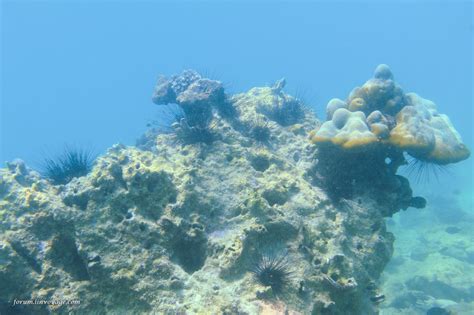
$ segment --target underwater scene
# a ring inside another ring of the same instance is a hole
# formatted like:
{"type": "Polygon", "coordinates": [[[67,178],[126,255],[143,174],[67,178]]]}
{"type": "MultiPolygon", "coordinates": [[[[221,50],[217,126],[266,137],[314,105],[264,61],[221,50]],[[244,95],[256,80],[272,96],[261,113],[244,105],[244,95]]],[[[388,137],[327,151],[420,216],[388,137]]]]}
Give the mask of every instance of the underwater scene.
{"type": "Polygon", "coordinates": [[[1,1],[0,246],[0,314],[208,314],[474,315],[474,280],[473,107],[473,3],[469,1],[356,1],[352,2],[306,1],[73,1],[1,1]]]}

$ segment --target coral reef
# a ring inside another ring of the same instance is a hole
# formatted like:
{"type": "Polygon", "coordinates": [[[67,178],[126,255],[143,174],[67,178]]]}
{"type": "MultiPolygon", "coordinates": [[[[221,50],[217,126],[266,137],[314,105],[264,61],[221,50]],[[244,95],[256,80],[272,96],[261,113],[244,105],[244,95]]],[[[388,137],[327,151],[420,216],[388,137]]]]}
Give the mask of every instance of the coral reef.
{"type": "Polygon", "coordinates": [[[282,92],[282,91],[286,84],[286,80],[282,78],[275,83],[270,90],[272,94],[262,99],[258,106],[258,111],[277,123],[282,126],[287,126],[295,124],[300,120],[303,119],[305,114],[302,102],[295,98],[282,92]]]}
{"type": "Polygon", "coordinates": [[[438,113],[436,106],[433,102],[422,98],[414,93],[405,94],[399,85],[394,82],[392,73],[387,65],[379,65],[375,71],[373,78],[351,92],[346,102],[338,99],[331,100],[327,106],[327,120],[313,136],[313,142],[321,144],[328,143],[346,149],[353,149],[365,147],[376,143],[380,146],[406,152],[415,158],[438,164],[445,164],[458,162],[469,157],[470,153],[462,141],[460,136],[451,123],[448,116],[438,113]]]}
{"type": "Polygon", "coordinates": [[[438,164],[456,163],[469,157],[470,153],[462,141],[460,136],[451,123],[448,116],[438,113],[435,104],[428,100],[424,99],[413,93],[410,93],[406,96],[410,105],[405,107],[397,114],[396,119],[397,123],[390,133],[389,142],[396,147],[406,151],[415,158],[438,164]]]}
{"type": "Polygon", "coordinates": [[[231,117],[235,112],[232,103],[228,102],[221,82],[200,77],[202,76],[193,70],[185,70],[182,74],[173,76],[170,78],[160,77],[154,91],[152,99],[154,103],[159,105],[176,104],[182,109],[185,117],[179,119],[173,126],[176,130],[176,134],[184,143],[189,144],[197,143],[201,142],[209,144],[215,140],[217,136],[213,131],[213,127],[212,122],[214,109],[218,111],[222,117],[231,117]]]}
{"type": "MultiPolygon", "coordinates": [[[[393,128],[393,122],[388,114],[409,101],[410,97],[400,97],[396,85],[385,83],[394,88],[389,98],[373,87],[357,97],[376,95],[385,102],[383,108],[367,101],[367,112],[350,112],[343,101],[333,101],[328,115],[332,120],[322,125],[298,99],[284,93],[284,79],[270,87],[259,87],[237,95],[226,95],[219,82],[203,78],[193,70],[159,80],[152,99],[159,104],[177,104],[184,114],[172,126],[173,132],[149,132],[140,142],[140,148],[115,145],[99,158],[86,176],[78,177],[63,185],[53,185],[20,161],[9,163],[0,173],[0,313],[25,309],[36,314],[101,313],[227,314],[376,314],[383,297],[375,284],[392,254],[393,235],[386,231],[384,217],[411,205],[424,203],[413,197],[407,179],[394,174],[403,157],[399,150],[380,149],[377,141],[353,141],[362,138],[380,138],[365,121],[393,128]],[[12,306],[13,299],[77,299],[82,303],[74,305],[12,306]],[[327,191],[326,178],[342,177],[337,181],[351,188],[351,194],[342,196],[335,202],[327,191]],[[347,157],[354,161],[367,161],[356,169],[347,163],[347,157]],[[364,193],[368,186],[383,191],[377,195],[364,193]],[[212,134],[212,141],[207,141],[208,134],[201,134],[204,129],[212,134]],[[358,180],[346,183],[347,173],[358,180]],[[357,150],[373,145],[374,149],[368,152],[357,150]],[[337,164],[342,173],[330,174],[337,164]],[[380,113],[367,113],[375,106],[380,113]],[[310,137],[327,140],[311,142],[310,137]],[[268,256],[269,249],[279,255],[268,256]]],[[[377,81],[390,76],[380,69],[377,81]]]]}
{"type": "MultiPolygon", "coordinates": [[[[461,138],[446,115],[438,113],[435,104],[412,93],[405,94],[400,86],[394,81],[394,77],[387,65],[379,65],[376,69],[373,78],[367,81],[364,85],[353,90],[346,101],[334,98],[326,106],[327,121],[312,133],[311,139],[318,147],[318,166],[312,175],[327,191],[334,199],[351,197],[363,193],[372,194],[374,199],[378,199],[381,204],[393,204],[392,208],[387,214],[393,214],[401,208],[405,209],[409,206],[423,207],[425,203],[418,197],[412,198],[408,181],[396,173],[399,166],[407,164],[404,153],[411,156],[422,165],[432,164],[441,165],[458,162],[469,157],[470,152],[462,142],[461,138]],[[393,199],[394,194],[402,198],[393,199]]],[[[423,166],[417,169],[423,172],[423,166]]]]}

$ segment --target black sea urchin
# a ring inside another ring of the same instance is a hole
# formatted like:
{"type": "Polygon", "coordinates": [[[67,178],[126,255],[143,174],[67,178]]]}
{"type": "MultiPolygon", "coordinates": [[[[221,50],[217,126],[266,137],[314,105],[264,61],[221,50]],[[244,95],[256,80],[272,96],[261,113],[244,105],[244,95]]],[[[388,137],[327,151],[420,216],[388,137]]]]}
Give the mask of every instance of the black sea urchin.
{"type": "Polygon", "coordinates": [[[439,174],[442,173],[449,174],[449,166],[445,165],[441,165],[433,162],[424,160],[409,156],[406,157],[408,164],[406,170],[408,176],[410,177],[414,176],[417,183],[425,183],[430,181],[434,177],[439,183],[439,174]]]}
{"type": "Polygon", "coordinates": [[[252,125],[250,129],[250,136],[256,140],[256,141],[264,143],[268,141],[270,139],[271,133],[270,129],[268,126],[268,122],[264,120],[258,119],[252,124],[252,125]]]}
{"type": "Polygon", "coordinates": [[[302,102],[297,99],[293,98],[286,98],[283,102],[274,104],[274,105],[268,114],[268,117],[282,126],[289,126],[295,124],[301,120],[305,115],[304,106],[302,102]]]}
{"type": "Polygon", "coordinates": [[[42,175],[55,185],[65,184],[72,180],[75,177],[79,177],[87,175],[91,171],[94,161],[94,155],[90,150],[74,147],[66,146],[62,154],[54,158],[45,158],[43,164],[42,171],[42,175]]]}
{"type": "Polygon", "coordinates": [[[252,271],[257,282],[264,286],[270,286],[272,290],[275,295],[281,294],[285,288],[289,285],[292,272],[288,262],[286,255],[272,255],[262,255],[261,257],[255,265],[252,271]]]}
{"type": "Polygon", "coordinates": [[[184,113],[182,109],[178,105],[174,104],[168,104],[168,105],[160,107],[160,111],[158,117],[154,120],[147,124],[147,127],[151,127],[155,128],[156,132],[159,134],[169,134],[175,131],[172,129],[173,124],[179,124],[184,117],[184,113]]]}

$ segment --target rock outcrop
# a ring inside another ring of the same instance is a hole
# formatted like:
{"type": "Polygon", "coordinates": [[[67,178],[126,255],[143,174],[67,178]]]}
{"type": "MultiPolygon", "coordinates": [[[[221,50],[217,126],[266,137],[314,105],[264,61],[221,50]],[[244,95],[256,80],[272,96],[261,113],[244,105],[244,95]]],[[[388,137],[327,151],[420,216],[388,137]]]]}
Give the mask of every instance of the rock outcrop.
{"type": "MultiPolygon", "coordinates": [[[[189,71],[180,76],[160,79],[154,95],[155,103],[177,103],[185,113],[171,126],[176,132],[147,134],[138,147],[115,145],[97,159],[91,172],[86,176],[75,178],[66,185],[53,185],[20,161],[10,162],[0,173],[0,314],[10,310],[48,314],[51,310],[61,314],[71,313],[257,314],[269,311],[294,314],[377,314],[377,304],[383,300],[377,289],[377,280],[392,255],[393,236],[386,231],[384,217],[409,205],[412,198],[407,180],[398,178],[389,193],[392,202],[388,205],[370,195],[356,193],[335,199],[326,191],[318,172],[318,147],[309,140],[311,131],[320,128],[319,120],[299,100],[283,92],[284,80],[272,87],[254,88],[243,94],[225,95],[221,84],[189,71]],[[286,256],[289,280],[279,294],[256,280],[252,272],[259,258],[270,253],[286,256]],[[11,305],[13,300],[81,300],[77,305],[11,305]],[[184,126],[190,128],[185,134],[179,132],[184,126]]],[[[387,99],[384,106],[392,111],[406,101],[396,97],[387,99]]],[[[356,123],[365,114],[349,114],[347,120],[356,123]]],[[[332,110],[333,121],[342,109],[332,110]]]]}

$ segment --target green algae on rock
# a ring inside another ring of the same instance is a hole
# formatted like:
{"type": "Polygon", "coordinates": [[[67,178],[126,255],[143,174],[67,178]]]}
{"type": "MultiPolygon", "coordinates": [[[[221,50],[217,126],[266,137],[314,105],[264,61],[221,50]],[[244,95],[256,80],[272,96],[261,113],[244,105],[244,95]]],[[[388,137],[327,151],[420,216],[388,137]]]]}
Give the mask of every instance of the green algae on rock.
{"type": "MultiPolygon", "coordinates": [[[[326,192],[318,160],[322,154],[309,140],[311,131],[320,128],[319,120],[297,99],[283,92],[284,81],[280,80],[272,87],[260,87],[241,94],[226,95],[220,82],[206,79],[191,70],[183,74],[159,80],[153,98],[157,104],[177,103],[184,110],[184,117],[173,126],[174,133],[149,132],[139,148],[115,145],[97,160],[91,172],[62,186],[53,186],[21,162],[13,162],[0,171],[0,284],[0,307],[6,307],[12,299],[80,299],[81,305],[36,306],[35,313],[119,313],[258,314],[272,309],[276,312],[298,314],[376,314],[378,306],[374,301],[378,289],[366,290],[368,285],[374,286],[392,254],[393,235],[386,231],[384,217],[410,205],[412,194],[407,180],[391,173],[392,189],[382,196],[386,204],[371,195],[359,191],[335,201],[326,192]],[[291,276],[278,296],[272,294],[271,285],[256,281],[251,271],[255,258],[264,256],[271,249],[284,252],[291,265],[291,276]],[[184,127],[208,130],[212,126],[213,141],[176,141],[184,127]],[[255,130],[261,124],[266,129],[261,137],[255,130]]],[[[395,97],[385,99],[384,107],[392,110],[406,100],[395,97]]],[[[357,125],[366,114],[343,114],[357,125]]],[[[345,106],[340,102],[329,110],[333,118],[345,106]]],[[[380,117],[372,117],[374,123],[384,123],[380,117]]]]}

